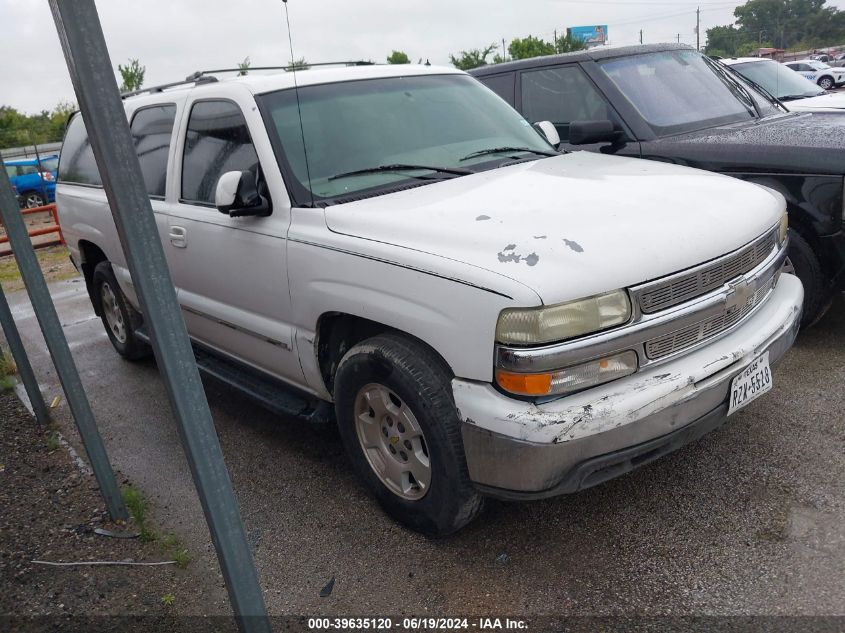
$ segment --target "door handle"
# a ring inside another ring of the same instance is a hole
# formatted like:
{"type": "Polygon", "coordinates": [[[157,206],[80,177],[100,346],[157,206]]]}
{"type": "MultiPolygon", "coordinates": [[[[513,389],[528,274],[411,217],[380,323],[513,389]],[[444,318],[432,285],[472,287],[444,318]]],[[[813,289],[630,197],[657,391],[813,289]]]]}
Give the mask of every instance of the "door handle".
{"type": "Polygon", "coordinates": [[[175,226],[171,226],[169,230],[169,236],[171,244],[175,247],[180,248],[186,248],[187,244],[187,235],[185,227],[175,226]]]}

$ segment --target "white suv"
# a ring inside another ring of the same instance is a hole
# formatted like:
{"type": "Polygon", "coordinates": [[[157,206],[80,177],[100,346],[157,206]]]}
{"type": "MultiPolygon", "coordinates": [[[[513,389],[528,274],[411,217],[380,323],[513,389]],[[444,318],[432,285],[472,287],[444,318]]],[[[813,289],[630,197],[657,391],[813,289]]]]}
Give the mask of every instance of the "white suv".
{"type": "MultiPolygon", "coordinates": [[[[535,498],[577,491],[633,469],[698,437],[772,386],[771,366],[791,347],[798,328],[803,292],[796,277],[781,273],[787,247],[785,201],[778,193],[731,178],[672,165],[582,152],[559,155],[529,123],[478,81],[454,69],[408,66],[367,66],[298,72],[298,92],[291,73],[217,80],[210,78],[125,99],[127,115],[183,314],[202,369],[262,400],[269,408],[314,420],[336,419],[345,448],[356,471],[391,516],[421,532],[438,536],[458,530],[478,513],[483,497],[535,498]]],[[[65,236],[117,352],[131,359],[148,353],[143,320],[82,121],[77,115],[69,122],[59,170],[58,207],[65,236]]]]}

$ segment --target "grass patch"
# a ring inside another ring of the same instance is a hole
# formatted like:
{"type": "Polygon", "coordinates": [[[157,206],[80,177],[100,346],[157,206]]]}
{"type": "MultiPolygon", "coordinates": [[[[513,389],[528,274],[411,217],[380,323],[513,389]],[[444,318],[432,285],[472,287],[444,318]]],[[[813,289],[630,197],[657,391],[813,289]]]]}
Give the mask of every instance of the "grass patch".
{"type": "Polygon", "coordinates": [[[16,381],[14,377],[17,371],[17,368],[13,359],[10,353],[4,346],[0,346],[0,391],[5,391],[14,388],[16,381]]]}
{"type": "Polygon", "coordinates": [[[148,504],[147,500],[141,492],[136,488],[130,485],[126,485],[121,488],[122,498],[140,534],[139,538],[143,541],[147,542],[157,540],[158,536],[149,526],[147,520],[147,512],[148,504]]]}
{"type": "MultiPolygon", "coordinates": [[[[36,250],[36,255],[45,278],[48,282],[65,280],[76,277],[78,273],[70,261],[68,248],[64,246],[55,246],[36,250]]],[[[25,288],[14,256],[0,258],[0,282],[7,293],[18,291],[25,288]]]]}
{"type": "Polygon", "coordinates": [[[50,432],[46,436],[46,444],[49,452],[55,451],[60,447],[60,443],[58,437],[55,433],[50,432]]]}
{"type": "Polygon", "coordinates": [[[166,556],[176,562],[176,566],[182,569],[186,568],[190,560],[190,558],[187,550],[176,536],[168,535],[162,539],[161,544],[166,556]]]}
{"type": "Polygon", "coordinates": [[[11,354],[5,346],[0,346],[0,377],[4,377],[11,376],[17,373],[17,367],[11,354]]]}
{"type": "Polygon", "coordinates": [[[182,569],[186,568],[191,560],[188,551],[177,537],[173,535],[165,535],[161,537],[149,526],[147,514],[148,501],[138,489],[130,485],[126,485],[121,488],[122,497],[136,527],[140,531],[139,539],[146,542],[158,541],[163,554],[167,559],[175,561],[176,566],[182,569]]]}

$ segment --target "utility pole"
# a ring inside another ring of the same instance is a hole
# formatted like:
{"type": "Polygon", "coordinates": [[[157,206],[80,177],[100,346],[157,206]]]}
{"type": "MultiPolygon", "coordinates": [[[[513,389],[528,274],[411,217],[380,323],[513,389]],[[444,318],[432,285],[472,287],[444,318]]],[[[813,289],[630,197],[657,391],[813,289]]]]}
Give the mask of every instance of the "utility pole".
{"type": "Polygon", "coordinates": [[[696,49],[700,52],[700,7],[698,7],[696,13],[696,49]]]}
{"type": "Polygon", "coordinates": [[[640,29],[639,34],[639,41],[642,46],[643,43],[643,31],[644,30],[640,29]]]}
{"type": "Polygon", "coordinates": [[[680,39],[681,35],[680,33],[678,34],[677,35],[677,42],[680,43],[680,39]]]}
{"type": "Polygon", "coordinates": [[[503,61],[507,61],[507,51],[505,45],[505,40],[503,37],[502,42],[502,57],[503,61]]]}

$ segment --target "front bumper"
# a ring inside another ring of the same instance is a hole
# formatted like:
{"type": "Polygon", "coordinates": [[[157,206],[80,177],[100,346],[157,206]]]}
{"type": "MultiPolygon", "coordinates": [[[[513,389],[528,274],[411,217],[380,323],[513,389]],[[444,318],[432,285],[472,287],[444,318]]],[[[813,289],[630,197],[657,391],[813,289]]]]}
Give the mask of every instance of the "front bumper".
{"type": "Polygon", "coordinates": [[[732,332],[695,351],[674,360],[593,389],[539,405],[509,398],[488,384],[453,379],[453,389],[462,425],[464,447],[471,480],[485,493],[504,498],[538,498],[574,492],[622,474],[678,448],[719,426],[725,419],[731,380],[758,356],[768,350],[771,365],[776,364],[794,342],[800,323],[803,289],[797,277],[783,274],[766,303],[732,332]]]}

